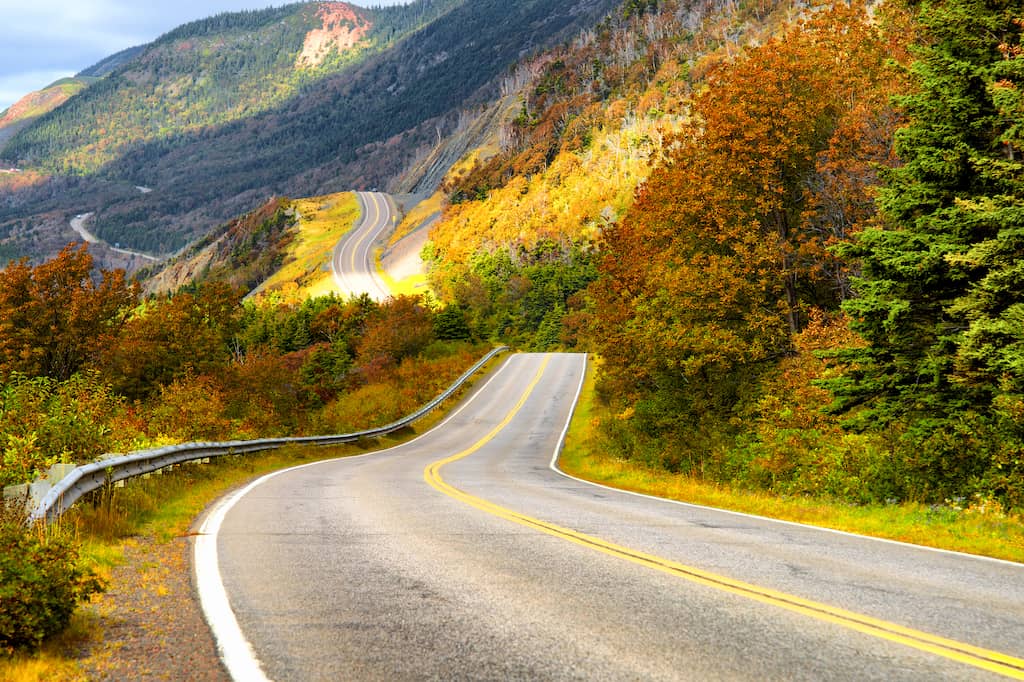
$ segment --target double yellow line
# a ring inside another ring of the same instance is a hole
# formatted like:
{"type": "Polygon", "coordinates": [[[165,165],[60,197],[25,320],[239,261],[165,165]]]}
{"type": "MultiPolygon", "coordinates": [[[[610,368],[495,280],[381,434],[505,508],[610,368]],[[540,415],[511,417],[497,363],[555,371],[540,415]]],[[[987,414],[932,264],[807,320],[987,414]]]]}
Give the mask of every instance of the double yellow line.
{"type": "Polygon", "coordinates": [[[516,512],[465,492],[449,484],[441,477],[440,470],[446,465],[469,456],[487,444],[510,423],[522,408],[540,381],[549,362],[548,356],[515,405],[500,423],[472,446],[454,455],[432,463],[424,471],[424,479],[432,487],[446,495],[487,513],[606,554],[703,585],[802,614],[826,622],[943,657],[961,663],[1016,679],[1024,680],[1024,659],[1019,658],[905,627],[889,622],[712,573],[619,545],[516,512]]]}

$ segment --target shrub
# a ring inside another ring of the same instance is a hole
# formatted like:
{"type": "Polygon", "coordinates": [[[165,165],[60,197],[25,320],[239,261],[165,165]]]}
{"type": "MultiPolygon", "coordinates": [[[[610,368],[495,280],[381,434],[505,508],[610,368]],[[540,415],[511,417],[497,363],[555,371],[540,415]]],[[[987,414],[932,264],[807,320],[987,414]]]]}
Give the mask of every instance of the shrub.
{"type": "Polygon", "coordinates": [[[197,440],[217,441],[232,436],[234,426],[225,415],[226,397],[222,386],[209,375],[187,375],[160,389],[159,399],[150,411],[150,427],[153,433],[183,442],[197,440]]]}
{"type": "Polygon", "coordinates": [[[25,522],[24,510],[19,502],[3,501],[0,505],[0,651],[10,656],[17,650],[37,649],[44,639],[60,632],[66,628],[77,605],[103,589],[102,583],[91,570],[83,567],[77,546],[69,535],[58,527],[28,526],[25,522]]]}
{"type": "Polygon", "coordinates": [[[130,441],[135,434],[113,433],[109,425],[112,420],[124,415],[124,403],[95,373],[86,372],[72,376],[69,380],[61,382],[45,377],[31,378],[16,374],[0,387],[0,486],[29,482],[57,462],[90,461],[122,444],[122,440],[130,441]]]}

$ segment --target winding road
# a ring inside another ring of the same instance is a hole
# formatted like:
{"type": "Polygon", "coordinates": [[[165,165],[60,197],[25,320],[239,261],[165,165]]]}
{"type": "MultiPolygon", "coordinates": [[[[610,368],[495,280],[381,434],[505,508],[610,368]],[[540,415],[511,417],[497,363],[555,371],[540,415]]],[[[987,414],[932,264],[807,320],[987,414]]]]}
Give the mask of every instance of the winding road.
{"type": "Polygon", "coordinates": [[[373,246],[394,224],[393,208],[386,194],[375,192],[356,192],[363,216],[353,228],[341,238],[335,248],[331,262],[332,275],[338,288],[344,296],[357,296],[364,293],[381,302],[390,296],[390,291],[377,273],[373,246]]]}
{"type": "Polygon", "coordinates": [[[405,445],[368,455],[313,464],[270,475],[220,502],[208,515],[195,545],[200,596],[229,671],[239,680],[579,679],[584,680],[911,680],[1024,678],[1024,566],[628,494],[572,479],[556,471],[553,460],[577,397],[586,362],[581,354],[512,355],[439,426],[405,445]]]}
{"type": "Polygon", "coordinates": [[[75,215],[69,223],[72,230],[76,232],[85,243],[106,247],[112,251],[126,255],[138,257],[157,263],[160,259],[150,255],[135,251],[121,248],[113,246],[101,240],[90,232],[85,224],[90,221],[95,214],[91,212],[75,215]]]}

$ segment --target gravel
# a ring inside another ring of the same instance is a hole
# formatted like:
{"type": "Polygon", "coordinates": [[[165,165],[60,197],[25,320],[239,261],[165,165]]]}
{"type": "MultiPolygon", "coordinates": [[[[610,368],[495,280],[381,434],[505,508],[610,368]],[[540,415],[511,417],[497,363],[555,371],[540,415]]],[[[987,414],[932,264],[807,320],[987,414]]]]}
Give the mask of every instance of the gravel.
{"type": "Polygon", "coordinates": [[[113,570],[107,592],[91,606],[98,619],[101,635],[80,654],[80,665],[90,680],[105,681],[141,680],[145,681],[186,679],[207,682],[225,682],[230,679],[221,665],[214,642],[196,599],[191,566],[192,544],[189,537],[180,537],[162,543],[151,537],[135,537],[126,542],[124,563],[113,570]]]}

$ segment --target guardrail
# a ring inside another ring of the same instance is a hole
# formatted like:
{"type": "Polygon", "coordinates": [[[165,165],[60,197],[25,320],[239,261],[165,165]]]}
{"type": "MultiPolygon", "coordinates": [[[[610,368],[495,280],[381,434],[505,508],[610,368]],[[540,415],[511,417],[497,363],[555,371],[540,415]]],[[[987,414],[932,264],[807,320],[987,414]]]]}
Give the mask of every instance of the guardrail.
{"type": "Polygon", "coordinates": [[[130,453],[76,467],[52,487],[30,515],[29,522],[44,520],[48,523],[59,517],[85,494],[111,484],[181,463],[220,456],[245,454],[275,449],[292,444],[302,444],[323,446],[357,441],[361,439],[385,435],[406,427],[425,416],[454,394],[474,374],[499,354],[510,350],[506,345],[492,350],[456,380],[448,389],[414,413],[387,425],[349,434],[319,436],[274,438],[244,441],[190,443],[130,453]]]}

